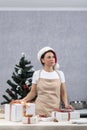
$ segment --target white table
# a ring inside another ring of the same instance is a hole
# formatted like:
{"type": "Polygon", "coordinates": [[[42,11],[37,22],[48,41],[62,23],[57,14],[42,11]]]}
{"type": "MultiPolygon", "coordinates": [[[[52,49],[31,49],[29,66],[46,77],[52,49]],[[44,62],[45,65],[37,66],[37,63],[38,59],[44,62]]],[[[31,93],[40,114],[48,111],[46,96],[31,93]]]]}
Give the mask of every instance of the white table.
{"type": "MultiPolygon", "coordinates": [[[[15,122],[7,121],[4,119],[0,119],[0,130],[87,130],[87,124],[71,124],[73,123],[66,121],[68,122],[40,122],[36,124],[24,124],[21,122],[15,122]]],[[[87,121],[87,117],[85,120],[87,121]]]]}

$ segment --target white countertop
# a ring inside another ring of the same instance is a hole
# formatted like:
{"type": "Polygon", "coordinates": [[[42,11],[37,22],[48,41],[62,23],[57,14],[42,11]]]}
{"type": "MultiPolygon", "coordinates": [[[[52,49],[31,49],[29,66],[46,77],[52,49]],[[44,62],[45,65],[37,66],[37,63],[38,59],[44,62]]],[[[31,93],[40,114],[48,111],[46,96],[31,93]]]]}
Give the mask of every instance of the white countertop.
{"type": "Polygon", "coordinates": [[[21,122],[16,122],[8,121],[4,119],[0,119],[0,130],[87,130],[87,118],[81,118],[77,120],[76,120],[61,122],[39,122],[35,124],[24,124],[21,122]]]}
{"type": "Polygon", "coordinates": [[[74,110],[80,112],[82,114],[87,114],[87,109],[82,109],[78,110],[74,110]]]}
{"type": "MultiPolygon", "coordinates": [[[[58,122],[54,122],[52,121],[46,122],[42,121],[35,124],[24,124],[21,122],[16,122],[8,121],[4,119],[0,119],[0,130],[9,130],[7,129],[12,130],[32,130],[30,129],[35,130],[87,130],[87,118],[79,118],[81,119],[67,121],[63,122],[65,121],[58,122]]],[[[87,114],[87,109],[82,109],[80,110],[76,110],[74,111],[78,111],[82,114],[87,114]]]]}
{"type": "Polygon", "coordinates": [[[49,125],[51,126],[55,126],[55,125],[57,126],[66,125],[64,126],[73,125],[77,124],[76,125],[78,124],[82,124],[87,126],[87,118],[79,118],[81,119],[76,119],[68,121],[64,121],[56,122],[51,121],[45,122],[47,121],[41,121],[35,124],[24,124],[21,122],[17,122],[9,121],[4,119],[0,119],[0,127],[3,126],[46,126],[44,125],[49,126],[49,125]]]}

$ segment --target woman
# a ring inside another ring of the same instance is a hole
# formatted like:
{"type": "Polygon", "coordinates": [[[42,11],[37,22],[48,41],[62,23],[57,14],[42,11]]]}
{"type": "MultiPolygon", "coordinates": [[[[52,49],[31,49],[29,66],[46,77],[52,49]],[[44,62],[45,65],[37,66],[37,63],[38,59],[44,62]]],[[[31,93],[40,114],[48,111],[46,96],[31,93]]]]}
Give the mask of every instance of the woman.
{"type": "Polygon", "coordinates": [[[57,57],[55,51],[50,47],[44,47],[39,51],[37,55],[38,59],[41,63],[43,67],[42,69],[35,71],[32,80],[32,85],[31,90],[26,97],[21,100],[17,100],[14,102],[26,102],[31,101],[36,95],[37,97],[35,102],[36,106],[36,114],[39,115],[43,115],[50,116],[52,111],[56,110],[54,109],[56,108],[60,108],[61,100],[62,100],[65,106],[65,108],[72,109],[73,111],[73,107],[68,103],[66,87],[65,79],[64,74],[63,72],[56,69],[57,61],[57,57]]]}

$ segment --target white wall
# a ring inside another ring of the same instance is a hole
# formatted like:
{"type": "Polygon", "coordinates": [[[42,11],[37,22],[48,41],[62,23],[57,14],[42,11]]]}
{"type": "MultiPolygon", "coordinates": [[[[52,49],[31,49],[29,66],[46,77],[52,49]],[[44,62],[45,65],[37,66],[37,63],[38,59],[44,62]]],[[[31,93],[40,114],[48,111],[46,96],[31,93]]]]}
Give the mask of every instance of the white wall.
{"type": "Polygon", "coordinates": [[[67,89],[69,98],[69,100],[86,100],[87,102],[87,11],[0,11],[0,101],[3,101],[2,95],[5,93],[5,89],[9,87],[6,82],[9,79],[11,79],[12,72],[14,71],[14,67],[19,61],[22,52],[26,52],[27,58],[31,61],[34,66],[35,70],[40,68],[41,67],[38,61],[37,60],[37,53],[39,49],[45,46],[50,46],[54,48],[58,56],[58,60],[60,65],[60,69],[64,70],[67,85],[67,89]]]}
{"type": "Polygon", "coordinates": [[[87,7],[87,0],[0,0],[0,7],[87,7]]]}

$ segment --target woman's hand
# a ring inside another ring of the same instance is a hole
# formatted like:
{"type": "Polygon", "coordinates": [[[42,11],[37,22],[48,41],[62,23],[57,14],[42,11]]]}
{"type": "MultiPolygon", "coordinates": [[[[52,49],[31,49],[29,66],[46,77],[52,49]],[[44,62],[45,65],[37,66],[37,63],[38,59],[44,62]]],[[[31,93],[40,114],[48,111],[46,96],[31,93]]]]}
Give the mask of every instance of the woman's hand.
{"type": "Polygon", "coordinates": [[[70,110],[74,111],[74,107],[72,105],[68,104],[69,105],[65,105],[66,110],[67,109],[72,109],[70,110]]]}
{"type": "Polygon", "coordinates": [[[13,100],[9,103],[11,104],[18,103],[16,104],[21,104],[23,101],[20,99],[16,100],[13,100]]]}

